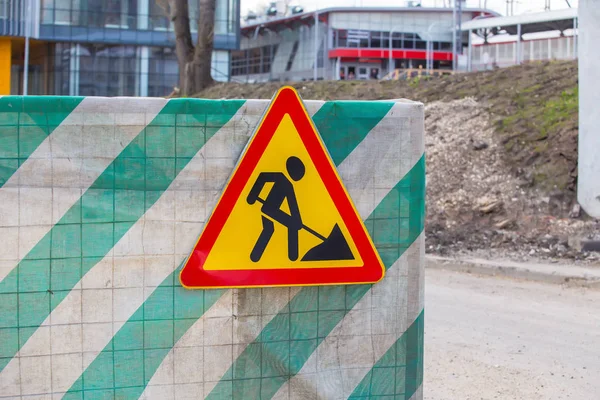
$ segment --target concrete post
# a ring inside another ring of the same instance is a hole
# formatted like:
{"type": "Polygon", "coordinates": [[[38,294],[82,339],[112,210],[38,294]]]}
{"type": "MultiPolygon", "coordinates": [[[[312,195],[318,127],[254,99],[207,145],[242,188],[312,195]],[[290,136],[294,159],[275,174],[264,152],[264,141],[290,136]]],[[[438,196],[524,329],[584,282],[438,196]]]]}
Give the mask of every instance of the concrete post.
{"type": "Polygon", "coordinates": [[[318,46],[319,40],[318,36],[319,14],[317,11],[314,16],[315,20],[314,39],[314,63],[313,80],[317,82],[318,76],[318,46]]]}
{"type": "Polygon", "coordinates": [[[521,64],[522,62],[522,41],[521,26],[522,25],[518,24],[517,29],[517,50],[516,48],[517,54],[517,64],[521,64]]]}
{"type": "Polygon", "coordinates": [[[272,71],[274,62],[273,57],[273,46],[272,42],[269,46],[270,58],[269,77],[269,81],[272,81],[272,71]]]}
{"type": "Polygon", "coordinates": [[[29,58],[31,26],[31,13],[30,0],[25,1],[27,11],[25,17],[25,22],[24,26],[25,30],[25,47],[23,81],[23,95],[28,95],[28,82],[29,58]]]}
{"type": "Polygon", "coordinates": [[[453,41],[452,48],[452,53],[453,71],[456,71],[457,67],[457,59],[456,61],[457,55],[456,42],[457,42],[456,21],[456,15],[457,17],[456,8],[456,0],[455,1],[455,3],[453,7],[453,15],[452,30],[453,34],[452,41],[453,41]]]}
{"type": "Polygon", "coordinates": [[[138,0],[138,4],[137,29],[140,30],[144,30],[148,29],[150,16],[149,15],[149,0],[138,0]]]}
{"type": "Polygon", "coordinates": [[[574,18],[573,23],[573,41],[574,45],[573,54],[573,59],[577,59],[578,57],[578,18],[574,18]]]}
{"type": "Polygon", "coordinates": [[[392,71],[393,70],[392,65],[392,59],[393,61],[392,52],[392,44],[394,29],[392,29],[389,34],[388,49],[388,73],[392,71]]]}
{"type": "Polygon", "coordinates": [[[430,69],[430,46],[431,42],[428,36],[426,43],[426,65],[425,69],[428,70],[430,69]]]}
{"type": "Polygon", "coordinates": [[[600,68],[600,55],[597,51],[597,41],[600,36],[600,10],[597,6],[596,0],[580,0],[579,5],[578,49],[579,53],[579,144],[578,167],[578,200],[584,210],[590,215],[596,218],[600,217],[600,136],[597,131],[600,124],[600,113],[597,112],[597,108],[600,103],[600,68]]]}
{"type": "Polygon", "coordinates": [[[528,42],[530,43],[529,50],[529,60],[531,61],[535,60],[535,56],[534,54],[535,48],[533,39],[528,42]]]}
{"type": "Polygon", "coordinates": [[[468,34],[468,52],[467,67],[467,71],[470,72],[472,71],[472,56],[473,58],[472,49],[472,33],[469,29],[468,34]]]}
{"type": "Polygon", "coordinates": [[[138,61],[136,64],[136,96],[146,97],[148,96],[149,60],[149,46],[140,46],[137,50],[138,61]]]}

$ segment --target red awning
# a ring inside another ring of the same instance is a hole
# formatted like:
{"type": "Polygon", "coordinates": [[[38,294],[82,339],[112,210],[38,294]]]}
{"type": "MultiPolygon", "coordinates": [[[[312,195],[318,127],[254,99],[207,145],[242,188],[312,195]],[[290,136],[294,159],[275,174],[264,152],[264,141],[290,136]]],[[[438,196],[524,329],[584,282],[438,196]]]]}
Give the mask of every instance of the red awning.
{"type": "MultiPolygon", "coordinates": [[[[329,51],[328,56],[330,58],[344,57],[345,58],[361,58],[384,59],[389,58],[389,52],[387,49],[351,48],[337,48],[329,51]]],[[[410,50],[394,49],[392,52],[392,59],[426,59],[426,50],[410,50]]],[[[433,60],[440,61],[448,61],[452,60],[452,52],[442,51],[433,51],[433,60]]]]}

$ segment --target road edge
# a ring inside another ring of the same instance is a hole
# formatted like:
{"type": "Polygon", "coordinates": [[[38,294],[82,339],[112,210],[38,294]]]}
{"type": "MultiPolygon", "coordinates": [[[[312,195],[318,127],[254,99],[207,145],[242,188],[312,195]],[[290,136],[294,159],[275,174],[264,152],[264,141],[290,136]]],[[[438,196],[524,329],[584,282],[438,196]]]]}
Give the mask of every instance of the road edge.
{"type": "Polygon", "coordinates": [[[589,288],[600,289],[600,268],[587,268],[576,266],[569,266],[557,264],[550,265],[530,263],[520,263],[508,261],[492,260],[464,259],[450,258],[430,255],[426,255],[425,260],[425,265],[426,269],[439,269],[472,274],[477,274],[491,276],[498,276],[516,279],[555,284],[559,284],[589,288]]]}

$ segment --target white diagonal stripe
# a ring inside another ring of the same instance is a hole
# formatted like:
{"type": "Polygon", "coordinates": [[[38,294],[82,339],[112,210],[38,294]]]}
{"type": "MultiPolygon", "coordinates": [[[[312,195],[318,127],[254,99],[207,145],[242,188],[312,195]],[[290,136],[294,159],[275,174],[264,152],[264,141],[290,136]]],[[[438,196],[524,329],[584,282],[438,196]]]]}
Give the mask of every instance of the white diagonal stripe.
{"type": "Polygon", "coordinates": [[[407,287],[407,278],[411,269],[420,268],[420,253],[424,247],[424,233],[419,237],[387,271],[385,279],[374,285],[369,291],[345,316],[311,355],[298,374],[283,385],[273,398],[289,398],[341,400],[349,397],[356,387],[377,362],[406,330],[418,315],[409,315],[406,293],[407,287]]]}
{"type": "Polygon", "coordinates": [[[149,124],[169,100],[163,99],[106,99],[94,97],[84,99],[38,147],[10,178],[0,190],[0,248],[0,283],[80,198],[118,154],[149,124]]]}
{"type": "Polygon", "coordinates": [[[404,101],[395,103],[388,113],[370,132],[365,138],[348,156],[338,167],[338,172],[361,217],[365,220],[389,192],[410,170],[423,154],[422,139],[415,138],[416,124],[422,124],[422,104],[404,101]],[[396,168],[389,167],[395,164],[396,168]]]}

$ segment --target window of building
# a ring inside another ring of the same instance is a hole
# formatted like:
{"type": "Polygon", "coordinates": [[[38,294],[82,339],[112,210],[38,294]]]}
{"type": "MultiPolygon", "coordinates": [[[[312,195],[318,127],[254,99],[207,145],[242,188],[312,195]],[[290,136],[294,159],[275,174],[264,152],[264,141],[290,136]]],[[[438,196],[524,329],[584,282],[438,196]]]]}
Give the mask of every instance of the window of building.
{"type": "Polygon", "coordinates": [[[41,0],[41,23],[46,24],[85,26],[107,28],[136,29],[138,16],[137,9],[138,5],[136,0],[107,0],[103,1],[87,0],[41,0]]]}
{"type": "Polygon", "coordinates": [[[228,5],[228,19],[227,17],[228,25],[227,32],[230,33],[235,33],[237,28],[237,22],[239,18],[239,14],[237,11],[239,2],[236,2],[236,0],[229,0],[228,5]]]}
{"type": "Polygon", "coordinates": [[[347,33],[347,40],[346,38],[347,47],[355,47],[366,48],[370,47],[370,32],[363,30],[348,30],[347,33]]]}
{"type": "Polygon", "coordinates": [[[324,42],[322,41],[321,40],[320,45],[317,54],[317,66],[318,68],[322,68],[324,65],[324,42]]]}
{"type": "MultiPolygon", "coordinates": [[[[41,23],[46,24],[80,26],[99,28],[126,29],[147,29],[161,31],[173,30],[167,11],[167,0],[41,0],[41,23]],[[147,2],[148,11],[142,15],[137,11],[140,1],[147,2]]],[[[215,12],[215,34],[235,34],[239,23],[238,6],[238,0],[217,0],[215,12]]],[[[190,20],[190,29],[193,33],[197,32],[199,12],[199,0],[188,0],[188,5],[190,20]]],[[[3,14],[5,6],[10,4],[10,0],[0,0],[0,19],[3,14]]]]}
{"type": "Polygon", "coordinates": [[[392,47],[395,48],[404,48],[403,45],[403,34],[399,32],[395,32],[393,33],[392,34],[392,39],[391,37],[392,43],[392,47]]]}
{"type": "Polygon", "coordinates": [[[41,6],[42,10],[42,23],[52,23],[60,25],[70,25],[77,22],[77,16],[72,17],[72,10],[73,6],[71,0],[42,0],[41,6]]]}
{"type": "Polygon", "coordinates": [[[272,65],[279,45],[267,45],[267,46],[231,52],[231,75],[234,76],[267,73],[271,72],[272,65]]]}
{"type": "Polygon", "coordinates": [[[227,31],[228,19],[228,12],[229,0],[216,0],[215,17],[215,34],[226,34],[228,30],[227,31]]]}
{"type": "Polygon", "coordinates": [[[135,46],[116,46],[110,45],[57,43],[54,47],[54,59],[49,68],[49,94],[66,95],[97,96],[132,96],[139,95],[139,60],[135,46]]]}
{"type": "Polygon", "coordinates": [[[338,30],[334,30],[333,35],[334,35],[333,44],[334,42],[334,47],[346,47],[347,45],[347,31],[345,30],[340,29],[338,30]]]}
{"type": "Polygon", "coordinates": [[[242,50],[238,51],[231,51],[231,76],[248,75],[247,68],[247,50],[242,50]]]}
{"type": "Polygon", "coordinates": [[[0,0],[0,19],[4,19],[8,18],[9,9],[8,4],[9,0],[0,0]]]}
{"type": "Polygon", "coordinates": [[[248,73],[251,74],[257,74],[261,73],[261,48],[254,48],[248,50],[248,73]]]}
{"type": "MultiPolygon", "coordinates": [[[[174,49],[167,47],[139,47],[133,46],[66,43],[58,43],[49,46],[51,56],[48,73],[47,94],[93,96],[137,96],[141,94],[154,97],[168,95],[178,83],[179,71],[174,49]]],[[[228,61],[228,53],[215,51],[213,55],[213,69],[224,69],[223,75],[227,76],[227,69],[221,65],[228,61]]]]}
{"type": "MultiPolygon", "coordinates": [[[[169,29],[170,23],[167,13],[166,2],[149,0],[148,29],[152,30],[161,31],[165,31],[169,29]]],[[[190,20],[190,29],[192,25],[190,20]]],[[[192,15],[190,11],[190,18],[192,15]]]]}
{"type": "Polygon", "coordinates": [[[53,50],[53,60],[51,60],[49,68],[49,75],[51,83],[50,85],[52,94],[61,95],[70,95],[70,82],[69,80],[72,49],[72,45],[68,43],[57,43],[53,50]]]}
{"type": "Polygon", "coordinates": [[[125,4],[125,8],[127,4],[125,1],[117,0],[106,0],[101,3],[105,6],[103,10],[104,12],[104,27],[119,28],[121,27],[121,6],[125,4]]]}
{"type": "Polygon", "coordinates": [[[81,44],[79,52],[78,75],[78,94],[84,96],[136,96],[135,71],[138,69],[136,65],[137,61],[135,47],[133,46],[118,46],[81,44]]]}
{"type": "MultiPolygon", "coordinates": [[[[188,7],[190,22],[190,32],[198,32],[198,22],[200,14],[199,13],[199,0],[188,0],[188,7]]],[[[217,17],[215,11],[215,29],[216,27],[216,21],[217,17]]],[[[170,27],[173,31],[172,23],[170,27]]]]}
{"type": "Polygon", "coordinates": [[[371,32],[370,35],[371,44],[370,47],[375,48],[381,48],[385,47],[384,44],[384,41],[387,45],[387,41],[382,32],[371,32]]]}
{"type": "MultiPolygon", "coordinates": [[[[390,42],[390,32],[382,31],[361,31],[357,30],[349,31],[348,30],[333,30],[333,46],[336,47],[383,48],[389,48],[390,42]]],[[[426,40],[421,38],[416,33],[398,32],[393,32],[391,39],[393,48],[398,49],[426,49],[426,40]]],[[[451,48],[451,43],[445,42],[434,41],[433,44],[435,50],[449,51],[451,48]]]]}
{"type": "Polygon", "coordinates": [[[148,95],[152,97],[160,96],[164,96],[170,93],[177,84],[178,80],[178,65],[174,49],[168,48],[150,48],[148,71],[148,95]]]}
{"type": "Polygon", "coordinates": [[[276,45],[270,45],[261,48],[262,50],[262,73],[269,73],[271,70],[272,63],[276,53],[278,46],[276,45]]]}

